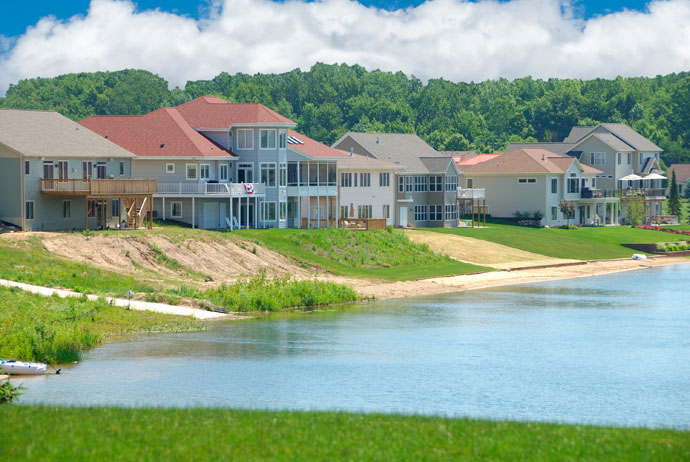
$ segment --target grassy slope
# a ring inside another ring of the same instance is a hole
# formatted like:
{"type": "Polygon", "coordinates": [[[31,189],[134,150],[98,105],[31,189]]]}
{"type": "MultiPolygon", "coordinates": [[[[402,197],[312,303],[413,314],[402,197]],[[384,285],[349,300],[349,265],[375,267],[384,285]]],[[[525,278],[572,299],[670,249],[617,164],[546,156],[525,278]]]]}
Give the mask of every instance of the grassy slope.
{"type": "Polygon", "coordinates": [[[69,460],[73,461],[108,460],[129,461],[162,460],[476,460],[686,460],[690,455],[690,436],[688,432],[631,428],[617,428],[483,421],[410,416],[361,415],[337,413],[301,413],[225,410],[175,409],[60,408],[28,406],[3,406],[0,410],[0,424],[13,430],[0,432],[0,446],[7,460],[69,460]]]}
{"type": "Polygon", "coordinates": [[[94,302],[75,298],[63,299],[56,297],[46,298],[24,292],[16,289],[0,287],[0,358],[9,359],[42,361],[47,358],[53,362],[70,362],[80,359],[81,353],[101,343],[108,338],[126,334],[146,332],[164,332],[185,331],[204,328],[202,323],[186,317],[149,312],[130,311],[123,308],[108,306],[104,301],[94,302]]]}
{"type": "Polygon", "coordinates": [[[489,241],[527,251],[552,257],[585,260],[589,260],[630,257],[632,250],[621,246],[622,243],[638,243],[661,242],[668,240],[667,236],[660,232],[627,227],[615,227],[597,228],[585,227],[573,230],[536,228],[531,228],[513,225],[498,221],[487,223],[488,228],[434,228],[429,230],[438,232],[466,236],[489,241]]]}
{"type": "Polygon", "coordinates": [[[290,229],[269,229],[265,230],[237,230],[235,234],[253,241],[274,251],[307,265],[319,267],[334,274],[355,277],[379,278],[393,280],[409,280],[419,278],[489,271],[491,269],[459,262],[433,253],[425,246],[412,243],[397,230],[392,234],[385,231],[370,232],[321,229],[304,230],[290,229]]]}

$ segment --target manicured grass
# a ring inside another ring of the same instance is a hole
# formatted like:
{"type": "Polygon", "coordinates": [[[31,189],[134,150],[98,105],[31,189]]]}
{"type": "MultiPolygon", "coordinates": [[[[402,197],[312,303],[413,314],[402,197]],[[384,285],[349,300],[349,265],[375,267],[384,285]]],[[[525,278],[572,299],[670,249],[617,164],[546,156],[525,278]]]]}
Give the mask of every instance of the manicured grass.
{"type": "Polygon", "coordinates": [[[306,266],[316,266],[334,274],[354,277],[377,278],[393,280],[408,280],[429,277],[489,271],[489,268],[458,262],[446,256],[434,253],[426,245],[413,243],[400,230],[376,231],[364,231],[333,229],[315,229],[307,230],[285,229],[269,229],[265,230],[241,230],[233,233],[302,263],[306,266]]]}
{"type": "Polygon", "coordinates": [[[192,318],[151,312],[131,311],[124,308],[109,306],[104,300],[92,302],[82,298],[71,298],[63,299],[56,297],[46,298],[24,292],[17,289],[0,287],[0,358],[33,361],[70,362],[79,360],[83,352],[102,343],[109,338],[134,333],[173,332],[203,329],[203,324],[192,318]]]}
{"type": "Polygon", "coordinates": [[[5,431],[0,432],[0,447],[6,460],[79,461],[107,460],[113,461],[268,460],[376,460],[385,461],[464,460],[471,461],[504,460],[557,461],[566,460],[687,460],[690,455],[690,433],[681,431],[482,421],[431,417],[332,413],[273,412],[205,409],[159,409],[73,408],[5,405],[0,408],[0,421],[5,431]]]}
{"type": "Polygon", "coordinates": [[[621,226],[600,228],[584,227],[576,229],[558,229],[532,228],[515,225],[499,220],[493,220],[487,223],[487,228],[433,228],[428,230],[442,233],[453,234],[481,239],[527,251],[552,257],[582,260],[592,260],[630,257],[633,251],[620,245],[624,243],[643,243],[662,242],[668,240],[667,236],[656,231],[621,226]]]}

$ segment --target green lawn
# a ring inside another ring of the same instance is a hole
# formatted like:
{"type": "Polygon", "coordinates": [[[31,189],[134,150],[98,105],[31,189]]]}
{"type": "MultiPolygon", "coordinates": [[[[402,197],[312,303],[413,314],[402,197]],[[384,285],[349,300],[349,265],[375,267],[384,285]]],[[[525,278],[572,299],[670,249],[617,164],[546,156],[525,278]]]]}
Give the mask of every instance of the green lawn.
{"type": "Polygon", "coordinates": [[[274,412],[229,410],[173,409],[71,408],[4,405],[0,409],[0,446],[4,460],[21,461],[160,461],[285,460],[297,461],[330,460],[374,460],[387,461],[462,460],[471,461],[504,460],[556,461],[569,460],[613,461],[628,460],[687,460],[690,456],[690,433],[682,431],[483,421],[432,417],[330,413],[274,412]]]}
{"type": "Polygon", "coordinates": [[[660,232],[621,226],[604,228],[584,227],[576,229],[555,229],[523,227],[498,220],[492,220],[487,223],[487,228],[431,228],[430,231],[477,238],[527,251],[552,257],[585,260],[620,258],[630,257],[633,251],[620,245],[623,243],[640,243],[663,242],[668,240],[668,236],[660,232]]]}
{"type": "Polygon", "coordinates": [[[365,231],[334,229],[313,229],[309,230],[289,229],[267,229],[265,230],[241,230],[233,232],[233,234],[255,242],[301,263],[306,267],[314,266],[338,275],[366,278],[378,278],[392,280],[410,280],[421,278],[472,273],[489,271],[491,269],[456,261],[446,256],[434,253],[425,245],[413,243],[399,230],[365,232],[365,231]]]}

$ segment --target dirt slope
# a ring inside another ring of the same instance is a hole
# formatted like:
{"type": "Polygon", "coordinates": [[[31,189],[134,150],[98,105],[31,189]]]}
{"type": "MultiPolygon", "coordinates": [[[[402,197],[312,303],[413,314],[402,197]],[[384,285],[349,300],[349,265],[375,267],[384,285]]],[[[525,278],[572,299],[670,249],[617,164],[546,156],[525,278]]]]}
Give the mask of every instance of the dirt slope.
{"type": "Polygon", "coordinates": [[[478,239],[467,237],[420,230],[410,230],[406,232],[412,241],[427,244],[433,251],[444,253],[455,259],[469,263],[501,269],[509,269],[518,267],[535,266],[572,262],[576,260],[560,259],[546,256],[525,251],[478,239]]]}

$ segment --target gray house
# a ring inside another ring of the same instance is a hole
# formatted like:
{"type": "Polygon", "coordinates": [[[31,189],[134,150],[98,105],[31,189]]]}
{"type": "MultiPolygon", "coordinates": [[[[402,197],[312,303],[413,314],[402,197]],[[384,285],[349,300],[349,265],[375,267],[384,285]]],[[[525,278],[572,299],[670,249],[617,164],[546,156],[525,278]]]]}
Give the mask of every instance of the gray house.
{"type": "Polygon", "coordinates": [[[445,227],[458,226],[458,206],[457,193],[459,169],[451,156],[437,152],[415,134],[365,133],[348,132],[332,146],[337,149],[375,158],[398,165],[399,169],[396,173],[396,191],[394,208],[397,226],[434,227],[445,227]]]}
{"type": "Polygon", "coordinates": [[[156,187],[155,179],[131,179],[131,165],[133,154],[61,115],[51,111],[0,109],[0,220],[10,223],[24,230],[66,230],[99,227],[138,226],[146,216],[156,187]]]}

